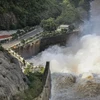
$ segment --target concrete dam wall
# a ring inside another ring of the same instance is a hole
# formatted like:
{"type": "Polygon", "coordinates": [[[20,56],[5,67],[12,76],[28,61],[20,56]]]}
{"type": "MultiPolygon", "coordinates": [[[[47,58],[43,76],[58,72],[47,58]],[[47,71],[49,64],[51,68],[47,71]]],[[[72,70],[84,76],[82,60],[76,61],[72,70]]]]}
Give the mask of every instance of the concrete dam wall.
{"type": "Polygon", "coordinates": [[[24,46],[20,46],[17,48],[13,50],[16,52],[24,58],[26,59],[31,57],[34,56],[40,52],[44,50],[50,46],[58,44],[59,45],[65,45],[71,35],[76,34],[77,36],[78,32],[71,32],[73,33],[58,35],[59,36],[46,37],[41,39],[34,42],[35,41],[31,42],[33,43],[27,44],[24,46]]]}
{"type": "Polygon", "coordinates": [[[43,77],[43,81],[44,87],[42,93],[36,98],[33,100],[49,100],[51,93],[51,81],[50,68],[49,62],[47,62],[46,65],[43,77]]]}

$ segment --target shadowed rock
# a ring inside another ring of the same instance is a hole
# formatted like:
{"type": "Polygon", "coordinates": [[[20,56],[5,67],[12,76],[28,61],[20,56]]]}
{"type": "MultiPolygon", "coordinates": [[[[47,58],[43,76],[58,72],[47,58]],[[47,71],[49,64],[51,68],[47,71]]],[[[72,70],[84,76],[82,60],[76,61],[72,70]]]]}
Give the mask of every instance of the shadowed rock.
{"type": "Polygon", "coordinates": [[[23,74],[21,69],[20,66],[19,62],[17,61],[18,60],[12,57],[6,52],[4,52],[4,53],[0,51],[0,100],[12,100],[12,96],[13,96],[18,93],[28,88],[27,81],[27,79],[25,75],[23,74]]]}

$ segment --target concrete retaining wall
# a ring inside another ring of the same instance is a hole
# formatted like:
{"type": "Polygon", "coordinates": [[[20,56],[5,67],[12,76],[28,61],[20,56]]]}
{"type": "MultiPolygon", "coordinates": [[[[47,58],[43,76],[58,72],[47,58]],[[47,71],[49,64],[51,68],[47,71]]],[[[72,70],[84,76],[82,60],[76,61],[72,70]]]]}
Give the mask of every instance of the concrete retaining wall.
{"type": "Polygon", "coordinates": [[[49,100],[51,93],[51,82],[50,69],[49,62],[47,62],[46,65],[43,77],[43,83],[44,85],[42,93],[36,98],[33,100],[49,100]]]}
{"type": "Polygon", "coordinates": [[[28,44],[24,46],[18,47],[18,48],[14,50],[16,52],[24,58],[26,59],[32,56],[33,55],[39,54],[38,53],[40,49],[40,40],[38,40],[34,42],[33,40],[33,43],[28,44]]]}
{"type": "Polygon", "coordinates": [[[57,44],[61,45],[65,45],[69,38],[72,34],[76,34],[77,32],[72,33],[66,34],[55,36],[50,37],[42,38],[34,42],[33,40],[33,43],[28,44],[23,47],[18,47],[16,50],[15,48],[15,52],[16,52],[24,58],[26,59],[31,57],[35,55],[49,47],[49,46],[57,44]]]}
{"type": "Polygon", "coordinates": [[[44,50],[50,46],[57,44],[61,45],[65,45],[68,40],[68,38],[69,38],[71,34],[65,34],[61,35],[55,36],[43,38],[40,40],[40,52],[44,50]]]}

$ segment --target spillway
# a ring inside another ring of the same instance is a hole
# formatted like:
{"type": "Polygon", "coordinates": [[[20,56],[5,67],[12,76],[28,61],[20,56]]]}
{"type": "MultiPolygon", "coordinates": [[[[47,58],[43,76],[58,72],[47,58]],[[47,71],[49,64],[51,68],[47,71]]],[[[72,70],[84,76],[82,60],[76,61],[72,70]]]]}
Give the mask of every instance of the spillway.
{"type": "Polygon", "coordinates": [[[50,61],[50,65],[52,77],[52,85],[51,96],[50,100],[100,100],[100,18],[100,0],[94,0],[91,4],[91,8],[90,12],[91,16],[90,20],[85,22],[84,26],[81,27],[83,33],[86,32],[80,37],[71,37],[68,44],[65,47],[57,46],[58,45],[50,47],[41,53],[37,55],[37,56],[27,60],[31,61],[29,62],[34,62],[35,65],[44,65],[46,61],[50,61]]]}

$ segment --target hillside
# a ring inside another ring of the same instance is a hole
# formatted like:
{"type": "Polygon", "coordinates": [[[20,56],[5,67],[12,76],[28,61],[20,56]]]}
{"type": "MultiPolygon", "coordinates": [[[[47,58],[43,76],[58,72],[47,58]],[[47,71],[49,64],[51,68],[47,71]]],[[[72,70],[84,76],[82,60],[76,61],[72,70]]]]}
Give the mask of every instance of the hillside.
{"type": "Polygon", "coordinates": [[[7,52],[8,51],[0,51],[0,100],[12,100],[12,97],[18,93],[23,91],[28,88],[27,82],[27,78],[26,77],[22,72],[18,61],[16,61],[18,60],[10,56],[7,52]]]}
{"type": "Polygon", "coordinates": [[[42,19],[46,19],[52,17],[56,19],[58,24],[63,23],[61,22],[70,24],[71,23],[75,23],[76,21],[80,21],[82,18],[87,17],[88,13],[88,12],[90,8],[89,2],[90,0],[58,0],[0,0],[0,29],[13,29],[22,28],[26,26],[32,26],[40,24],[40,23],[42,19]]]}

